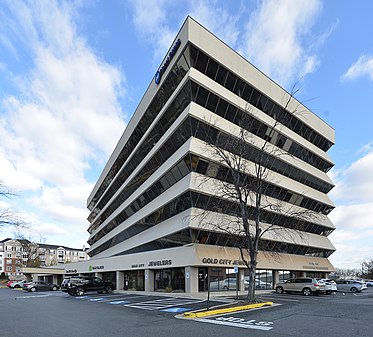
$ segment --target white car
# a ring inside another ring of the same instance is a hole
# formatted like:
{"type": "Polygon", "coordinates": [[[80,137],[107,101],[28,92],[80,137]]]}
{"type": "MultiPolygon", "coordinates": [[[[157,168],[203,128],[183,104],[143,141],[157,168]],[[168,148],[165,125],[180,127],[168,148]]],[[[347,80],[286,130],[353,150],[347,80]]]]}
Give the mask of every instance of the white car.
{"type": "Polygon", "coordinates": [[[317,279],[319,283],[320,283],[324,284],[325,288],[324,293],[329,294],[337,292],[337,285],[335,281],[334,280],[326,279],[317,279]]]}
{"type": "Polygon", "coordinates": [[[21,280],[23,281],[18,281],[11,283],[9,287],[12,288],[22,288],[24,283],[28,282],[25,280],[21,280]]]}
{"type": "Polygon", "coordinates": [[[356,293],[356,292],[360,292],[363,290],[367,289],[367,286],[365,282],[363,282],[355,280],[338,280],[337,282],[336,280],[337,286],[339,291],[351,292],[356,293]]]}

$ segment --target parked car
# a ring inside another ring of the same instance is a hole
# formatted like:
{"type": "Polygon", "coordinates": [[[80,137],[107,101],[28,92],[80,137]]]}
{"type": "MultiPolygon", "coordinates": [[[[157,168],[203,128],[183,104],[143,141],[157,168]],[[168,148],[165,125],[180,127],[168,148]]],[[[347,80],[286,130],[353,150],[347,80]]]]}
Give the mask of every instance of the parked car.
{"type": "Polygon", "coordinates": [[[326,279],[317,279],[318,282],[324,284],[324,293],[329,294],[337,292],[337,286],[335,281],[334,280],[326,279]]]}
{"type": "Polygon", "coordinates": [[[373,287],[373,280],[368,280],[366,283],[367,286],[369,287],[373,287]]]}
{"type": "Polygon", "coordinates": [[[26,280],[21,280],[23,281],[16,281],[12,283],[11,283],[9,287],[12,288],[22,288],[23,284],[27,282],[26,280]]]}
{"type": "MultiPolygon", "coordinates": [[[[258,279],[255,279],[255,288],[258,289],[272,289],[272,283],[268,283],[258,279]]],[[[249,277],[245,277],[244,280],[245,290],[247,290],[249,286],[249,277]]]]}
{"type": "Polygon", "coordinates": [[[13,283],[18,281],[11,280],[13,281],[9,281],[8,280],[7,285],[10,289],[10,285],[13,283]]]}
{"type": "Polygon", "coordinates": [[[114,284],[111,282],[103,281],[99,278],[95,277],[80,277],[71,277],[64,279],[62,283],[61,282],[61,287],[62,291],[66,292],[70,295],[75,296],[82,296],[85,292],[90,291],[96,291],[99,293],[112,293],[115,288],[114,284]]]}
{"type": "Polygon", "coordinates": [[[280,294],[287,292],[301,292],[303,295],[308,296],[312,294],[316,295],[324,291],[324,285],[320,283],[314,278],[293,278],[287,280],[283,282],[276,283],[275,288],[276,292],[280,294]]]}
{"type": "Polygon", "coordinates": [[[55,284],[47,282],[39,281],[37,282],[27,282],[23,284],[23,290],[26,290],[30,292],[40,291],[44,291],[49,290],[55,291],[59,289],[59,286],[55,284]]]}
{"type": "Polygon", "coordinates": [[[355,292],[360,292],[363,290],[367,289],[367,287],[366,283],[361,281],[355,280],[337,280],[336,282],[338,289],[338,291],[350,292],[357,293],[355,292]]]}

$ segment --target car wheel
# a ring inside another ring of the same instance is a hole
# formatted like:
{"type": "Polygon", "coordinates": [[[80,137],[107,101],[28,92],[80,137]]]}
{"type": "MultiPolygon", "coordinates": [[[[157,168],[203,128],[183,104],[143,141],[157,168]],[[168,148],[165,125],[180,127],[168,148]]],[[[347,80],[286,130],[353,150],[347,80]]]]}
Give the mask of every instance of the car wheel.
{"type": "Polygon", "coordinates": [[[100,290],[96,292],[98,292],[98,294],[103,294],[105,292],[101,290],[100,290]]]}
{"type": "Polygon", "coordinates": [[[82,288],[77,288],[75,294],[77,295],[75,296],[80,296],[84,295],[84,289],[82,288]]]}
{"type": "Polygon", "coordinates": [[[331,290],[330,290],[325,293],[329,295],[333,292],[331,290]]]}
{"type": "Polygon", "coordinates": [[[277,286],[279,287],[276,287],[276,293],[281,294],[284,292],[283,288],[281,286],[277,286]]]}
{"type": "Polygon", "coordinates": [[[308,296],[312,294],[310,293],[312,293],[310,288],[304,288],[302,291],[302,293],[304,296],[308,296]]]}
{"type": "Polygon", "coordinates": [[[351,292],[355,293],[359,290],[355,287],[353,287],[349,290],[351,290],[351,292]]]}
{"type": "Polygon", "coordinates": [[[12,288],[20,288],[20,286],[18,285],[16,285],[12,288]]]}
{"type": "Polygon", "coordinates": [[[57,291],[58,288],[55,286],[53,286],[52,289],[52,291],[57,291]]]}
{"type": "Polygon", "coordinates": [[[30,290],[31,292],[35,292],[36,290],[35,286],[34,288],[33,286],[30,290]]]}
{"type": "Polygon", "coordinates": [[[114,291],[112,287],[109,286],[105,288],[105,292],[108,293],[113,293],[113,291],[114,291]]]}

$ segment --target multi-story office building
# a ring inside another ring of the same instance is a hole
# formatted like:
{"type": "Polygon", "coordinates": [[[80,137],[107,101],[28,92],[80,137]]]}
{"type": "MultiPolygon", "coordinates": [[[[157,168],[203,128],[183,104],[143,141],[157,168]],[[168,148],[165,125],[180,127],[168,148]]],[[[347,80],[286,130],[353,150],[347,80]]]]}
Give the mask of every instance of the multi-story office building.
{"type": "MultiPolygon", "coordinates": [[[[290,217],[276,215],[274,211],[266,210],[262,215],[263,227],[273,224],[287,227],[288,231],[302,235],[264,236],[263,246],[277,255],[259,252],[257,288],[269,288],[279,279],[293,275],[323,275],[334,270],[328,259],[335,249],[327,237],[335,228],[326,215],[334,208],[327,194],[334,186],[326,172],[334,165],[326,152],[334,144],[334,130],[306,107],[294,99],[283,89],[233,50],[195,21],[188,17],[144,95],[105,167],[88,199],[89,217],[89,255],[93,258],[88,262],[66,267],[66,273],[92,273],[116,280],[118,289],[157,290],[178,290],[189,292],[206,291],[210,279],[210,290],[244,289],[247,272],[239,253],[224,232],[206,224],[203,219],[207,216],[223,223],[227,217],[213,206],[220,202],[216,186],[227,177],[227,168],[210,157],[206,137],[225,137],[228,143],[240,129],[240,122],[244,116],[251,119],[249,131],[252,135],[252,142],[247,143],[250,155],[244,160],[255,165],[261,145],[266,141],[283,156],[275,156],[272,152],[265,153],[269,172],[265,194],[268,199],[280,201],[285,207],[306,210],[315,215],[311,220],[300,223],[290,217]],[[239,277],[232,277],[237,270],[239,277]]],[[[232,217],[237,205],[232,203],[232,217]]],[[[234,148],[226,147],[227,151],[235,152],[234,148]]]]}

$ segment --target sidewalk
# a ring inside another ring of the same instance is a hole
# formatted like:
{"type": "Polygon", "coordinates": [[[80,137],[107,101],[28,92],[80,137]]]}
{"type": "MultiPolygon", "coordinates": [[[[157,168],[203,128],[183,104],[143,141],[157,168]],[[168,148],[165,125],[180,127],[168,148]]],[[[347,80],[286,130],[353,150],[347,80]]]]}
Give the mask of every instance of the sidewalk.
{"type": "MultiPolygon", "coordinates": [[[[133,294],[155,296],[182,297],[188,297],[198,299],[203,299],[208,300],[208,293],[206,292],[187,293],[181,292],[152,292],[140,291],[120,290],[116,290],[115,293],[128,294],[133,294]]],[[[226,291],[222,292],[210,292],[210,300],[222,302],[232,302],[236,301],[236,297],[237,293],[234,291],[226,291]]],[[[258,295],[265,294],[269,294],[274,292],[274,290],[256,290],[255,294],[258,295]]],[[[247,291],[238,291],[238,297],[242,299],[247,295],[247,291]]]]}

